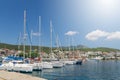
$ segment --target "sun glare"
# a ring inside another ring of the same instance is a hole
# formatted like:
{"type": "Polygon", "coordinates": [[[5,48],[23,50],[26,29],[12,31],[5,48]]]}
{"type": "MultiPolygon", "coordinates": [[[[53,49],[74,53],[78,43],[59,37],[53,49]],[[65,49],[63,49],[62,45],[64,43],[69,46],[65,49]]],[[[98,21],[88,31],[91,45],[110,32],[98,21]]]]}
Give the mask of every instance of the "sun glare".
{"type": "Polygon", "coordinates": [[[116,7],[116,1],[114,0],[99,0],[99,4],[102,9],[106,11],[107,10],[111,11],[112,10],[116,7]]]}
{"type": "Polygon", "coordinates": [[[100,0],[100,4],[103,6],[105,6],[109,7],[113,5],[115,1],[116,0],[100,0]]]}
{"type": "Polygon", "coordinates": [[[115,13],[118,7],[118,0],[95,0],[97,1],[93,0],[96,2],[94,2],[95,6],[94,5],[95,12],[101,15],[102,16],[106,17],[109,16],[107,17],[114,15],[115,15],[115,13]]]}

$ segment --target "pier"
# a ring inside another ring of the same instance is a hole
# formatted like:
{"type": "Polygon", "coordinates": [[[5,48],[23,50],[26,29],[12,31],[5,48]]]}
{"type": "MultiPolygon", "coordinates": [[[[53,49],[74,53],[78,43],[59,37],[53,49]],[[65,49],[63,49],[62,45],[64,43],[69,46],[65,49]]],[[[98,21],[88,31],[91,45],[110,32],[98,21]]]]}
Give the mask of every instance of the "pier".
{"type": "Polygon", "coordinates": [[[0,73],[0,80],[48,80],[46,79],[40,78],[28,75],[15,72],[10,72],[1,70],[0,73]]]}

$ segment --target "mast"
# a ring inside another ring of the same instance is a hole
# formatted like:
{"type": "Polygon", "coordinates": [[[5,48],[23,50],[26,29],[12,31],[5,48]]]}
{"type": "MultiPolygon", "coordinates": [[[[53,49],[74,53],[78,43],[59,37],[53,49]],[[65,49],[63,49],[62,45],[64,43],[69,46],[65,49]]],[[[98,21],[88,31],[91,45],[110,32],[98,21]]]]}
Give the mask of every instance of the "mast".
{"type": "MultiPolygon", "coordinates": [[[[18,53],[20,49],[20,42],[21,38],[21,34],[20,32],[18,39],[18,53]]],[[[18,55],[19,57],[19,52],[18,55]]]]}
{"type": "Polygon", "coordinates": [[[69,52],[69,39],[67,35],[65,38],[67,45],[67,49],[69,52]]]}
{"type": "Polygon", "coordinates": [[[72,47],[74,53],[74,39],[72,35],[72,47]]]}
{"type": "Polygon", "coordinates": [[[69,36],[69,53],[71,50],[71,40],[69,36]]]}
{"type": "Polygon", "coordinates": [[[30,40],[30,57],[31,59],[31,55],[32,47],[32,35],[33,31],[31,29],[30,40]]]}
{"type": "Polygon", "coordinates": [[[41,41],[40,37],[41,31],[41,16],[39,16],[39,46],[38,51],[40,55],[41,58],[40,48],[41,49],[40,45],[41,41]]]}
{"type": "Polygon", "coordinates": [[[20,49],[20,45],[21,33],[19,34],[18,43],[18,52],[20,49]]]}
{"type": "Polygon", "coordinates": [[[24,37],[23,42],[23,56],[25,59],[25,51],[26,39],[26,10],[24,10],[24,30],[23,39],[24,37]]]}
{"type": "Polygon", "coordinates": [[[50,19],[50,37],[51,41],[50,39],[51,43],[51,54],[52,52],[52,21],[50,19]]]}
{"type": "Polygon", "coordinates": [[[59,39],[57,34],[56,41],[57,50],[59,50],[59,39]]]}

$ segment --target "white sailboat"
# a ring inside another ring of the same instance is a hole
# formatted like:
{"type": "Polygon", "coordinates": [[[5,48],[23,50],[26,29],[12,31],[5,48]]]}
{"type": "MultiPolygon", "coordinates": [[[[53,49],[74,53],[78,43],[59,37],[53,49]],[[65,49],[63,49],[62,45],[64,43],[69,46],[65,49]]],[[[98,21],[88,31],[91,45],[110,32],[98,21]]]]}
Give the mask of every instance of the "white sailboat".
{"type": "Polygon", "coordinates": [[[59,62],[61,61],[55,61],[58,59],[54,57],[54,54],[52,50],[52,21],[50,21],[50,28],[51,40],[51,53],[50,54],[51,62],[54,68],[59,68],[63,67],[63,63],[59,62]]]}
{"type": "Polygon", "coordinates": [[[29,72],[32,72],[33,71],[33,67],[26,63],[25,64],[23,60],[16,60],[5,57],[9,60],[3,60],[2,64],[0,68],[4,70],[12,71],[23,72],[27,72],[25,73],[29,72]]]}
{"type": "MultiPolygon", "coordinates": [[[[34,62],[34,64],[30,64],[33,66],[33,70],[36,71],[41,71],[43,68],[42,64],[39,60],[38,62],[34,62]]],[[[39,41],[38,52],[40,55],[40,38],[41,26],[41,16],[39,16],[39,35],[38,33],[39,41]]],[[[33,32],[31,30],[31,39],[30,52],[31,54],[32,44],[32,38],[33,32]]],[[[40,56],[41,58],[41,55],[40,56]]]]}
{"type": "Polygon", "coordinates": [[[53,66],[51,62],[41,62],[42,64],[43,69],[49,69],[53,68],[53,66]]]}
{"type": "Polygon", "coordinates": [[[41,38],[40,40],[41,27],[41,16],[39,16],[39,43],[38,52],[40,55],[41,61],[35,62],[33,65],[33,70],[40,70],[45,69],[49,69],[53,68],[53,67],[51,62],[42,61],[42,56],[40,52],[41,52],[40,49],[41,51],[40,46],[41,38]]]}
{"type": "Polygon", "coordinates": [[[12,62],[14,66],[13,67],[13,71],[22,72],[28,73],[32,73],[33,69],[33,66],[30,65],[26,63],[26,64],[22,61],[14,61],[12,62]]]}
{"type": "MultiPolygon", "coordinates": [[[[12,66],[14,71],[25,72],[32,72],[33,70],[33,66],[32,66],[28,64],[24,63],[24,61],[18,61],[20,60],[16,61],[12,61],[10,62],[12,66]]],[[[25,59],[25,48],[26,44],[25,46],[26,40],[26,10],[24,10],[24,28],[23,41],[24,41],[23,44],[24,42],[23,47],[23,54],[24,52],[23,56],[25,59]]],[[[10,64],[9,67],[11,67],[10,64]]]]}
{"type": "MultiPolygon", "coordinates": [[[[43,61],[42,62],[43,69],[49,69],[53,68],[53,66],[51,62],[43,61]]],[[[51,23],[50,21],[50,25],[51,27],[51,23]]],[[[52,30],[49,31],[52,32],[52,30]]]]}
{"type": "Polygon", "coordinates": [[[36,71],[41,71],[43,68],[42,63],[37,62],[39,63],[36,62],[34,63],[33,64],[33,70],[36,71]]]}
{"type": "Polygon", "coordinates": [[[12,62],[4,62],[6,63],[3,62],[1,66],[1,69],[9,71],[12,71],[14,66],[12,62]]]}

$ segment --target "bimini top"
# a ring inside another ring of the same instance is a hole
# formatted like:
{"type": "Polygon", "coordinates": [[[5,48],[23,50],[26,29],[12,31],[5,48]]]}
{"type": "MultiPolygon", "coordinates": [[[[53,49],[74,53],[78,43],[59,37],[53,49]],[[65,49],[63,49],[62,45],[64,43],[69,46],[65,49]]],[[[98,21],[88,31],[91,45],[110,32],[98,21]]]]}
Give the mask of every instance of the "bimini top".
{"type": "Polygon", "coordinates": [[[24,60],[24,58],[22,57],[13,56],[9,56],[7,57],[6,57],[2,60],[6,61],[19,60],[24,60]]]}

